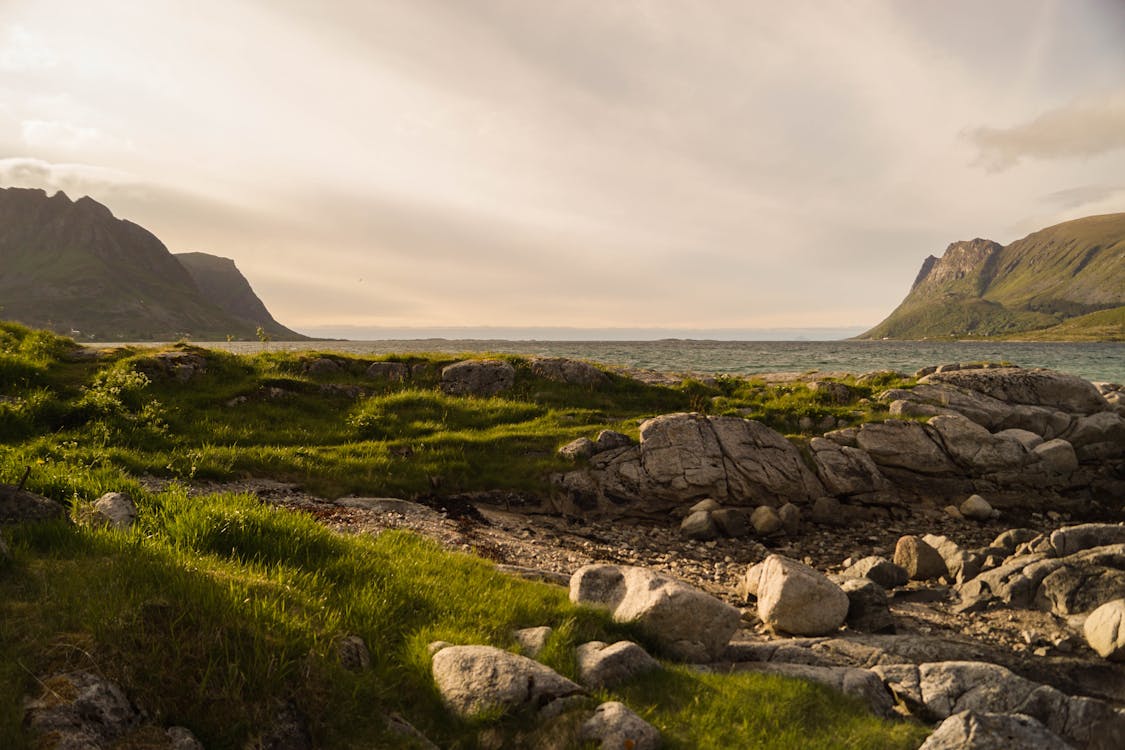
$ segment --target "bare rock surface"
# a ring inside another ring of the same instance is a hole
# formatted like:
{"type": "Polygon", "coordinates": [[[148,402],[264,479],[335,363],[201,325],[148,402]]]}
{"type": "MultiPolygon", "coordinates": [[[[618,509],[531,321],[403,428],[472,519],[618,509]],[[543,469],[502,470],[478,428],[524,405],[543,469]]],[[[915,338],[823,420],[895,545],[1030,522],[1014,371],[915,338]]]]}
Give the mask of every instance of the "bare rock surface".
{"type": "Polygon", "coordinates": [[[1108,405],[1105,399],[1092,383],[1075,376],[1044,369],[998,368],[989,368],[936,373],[923,378],[923,382],[949,384],[989,396],[1007,403],[1050,407],[1077,414],[1090,414],[1106,410],[1108,405]]]}
{"type": "Polygon", "coordinates": [[[946,718],[918,750],[1013,750],[1020,747],[1030,750],[1034,748],[1065,750],[1074,747],[1035,719],[1021,714],[980,713],[975,711],[963,711],[946,718]]]}

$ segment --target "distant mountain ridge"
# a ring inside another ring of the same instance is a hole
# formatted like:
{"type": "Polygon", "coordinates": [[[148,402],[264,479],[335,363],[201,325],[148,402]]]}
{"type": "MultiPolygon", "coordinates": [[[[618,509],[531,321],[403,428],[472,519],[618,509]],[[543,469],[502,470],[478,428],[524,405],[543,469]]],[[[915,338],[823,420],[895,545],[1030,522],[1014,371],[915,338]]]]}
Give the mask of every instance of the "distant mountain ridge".
{"type": "Polygon", "coordinates": [[[259,326],[274,339],[307,338],[276,322],[231,261],[195,252],[186,259],[172,255],[157,237],[137,224],[114,217],[109,208],[86,196],[73,201],[61,191],[51,196],[39,189],[0,188],[0,318],[96,340],[171,340],[187,336],[199,339],[254,339],[259,326]]]}
{"type": "Polygon", "coordinates": [[[883,322],[858,337],[862,339],[911,339],[984,336],[1077,340],[1125,340],[1125,213],[1086,217],[1048,227],[1006,246],[981,238],[951,243],[941,258],[927,257],[906,298],[883,322]]]}

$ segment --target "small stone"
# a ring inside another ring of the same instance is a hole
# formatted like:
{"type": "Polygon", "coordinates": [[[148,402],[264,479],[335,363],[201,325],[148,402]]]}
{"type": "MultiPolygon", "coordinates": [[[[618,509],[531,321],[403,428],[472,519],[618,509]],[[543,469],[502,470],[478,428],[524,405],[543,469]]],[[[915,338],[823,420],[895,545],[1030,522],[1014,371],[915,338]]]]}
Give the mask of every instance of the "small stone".
{"type": "Polygon", "coordinates": [[[531,658],[536,658],[546,645],[549,638],[553,631],[552,627],[546,626],[540,626],[538,627],[526,628],[515,631],[515,636],[517,643],[519,643],[521,652],[525,655],[531,658]]]}
{"type": "Polygon", "coordinates": [[[696,503],[690,507],[688,512],[689,514],[707,511],[707,512],[719,510],[722,506],[715,500],[711,498],[707,498],[696,503]]]}
{"type": "Polygon", "coordinates": [[[131,499],[126,494],[117,492],[109,492],[104,494],[93,504],[92,511],[95,522],[113,528],[123,529],[131,527],[137,518],[137,508],[131,499]]]}
{"type": "Polygon", "coordinates": [[[833,497],[820,497],[814,503],[810,515],[810,519],[814,524],[830,526],[843,526],[846,522],[844,510],[840,502],[833,497]]]}
{"type": "Polygon", "coordinates": [[[915,536],[907,535],[900,538],[896,545],[894,556],[894,563],[905,570],[911,580],[929,580],[944,577],[948,573],[945,562],[937,550],[915,536]]]}
{"type": "Polygon", "coordinates": [[[595,454],[596,450],[595,443],[588,438],[584,437],[580,437],[558,449],[558,455],[563,458],[573,461],[589,458],[595,454]]]}
{"type": "Polygon", "coordinates": [[[965,500],[959,508],[960,512],[965,518],[973,520],[982,521],[990,520],[993,516],[993,508],[984,498],[979,495],[975,494],[965,500]]]}
{"type": "Polygon", "coordinates": [[[782,521],[777,512],[774,508],[767,506],[759,506],[753,512],[750,518],[750,522],[757,534],[761,536],[769,536],[781,532],[784,527],[782,521]]]}
{"type": "Polygon", "coordinates": [[[849,604],[846,621],[849,628],[862,632],[877,633],[894,632],[895,627],[885,590],[873,580],[860,577],[844,581],[841,587],[848,598],[849,604]]]}
{"type": "Polygon", "coordinates": [[[370,652],[363,638],[357,635],[351,635],[341,639],[337,646],[337,654],[342,666],[352,672],[361,672],[371,668],[371,657],[370,652]]]}
{"type": "Polygon", "coordinates": [[[727,537],[736,538],[746,536],[750,531],[750,526],[745,512],[740,509],[726,508],[710,512],[711,517],[720,532],[727,537]]]}
{"type": "Polygon", "coordinates": [[[797,534],[800,530],[801,512],[799,508],[792,503],[787,503],[778,510],[778,515],[784,527],[786,533],[792,536],[797,534]]]}
{"type": "Polygon", "coordinates": [[[692,513],[683,519],[680,526],[681,534],[689,539],[698,540],[705,540],[714,539],[718,534],[718,527],[709,511],[703,510],[692,513]]]}

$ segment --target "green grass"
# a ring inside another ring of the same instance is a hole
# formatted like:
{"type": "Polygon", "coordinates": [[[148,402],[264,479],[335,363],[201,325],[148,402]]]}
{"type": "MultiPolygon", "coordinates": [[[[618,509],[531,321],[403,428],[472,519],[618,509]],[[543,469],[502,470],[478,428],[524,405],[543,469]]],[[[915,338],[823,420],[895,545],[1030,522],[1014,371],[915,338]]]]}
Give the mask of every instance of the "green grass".
{"type": "MultiPolygon", "coordinates": [[[[514,629],[547,624],[557,629],[541,659],[564,674],[574,676],[574,647],[585,640],[631,638],[653,648],[640,632],[568,603],[565,590],[503,576],[490,563],[403,532],[352,538],[331,533],[305,515],[264,506],[251,496],[223,494],[193,497],[179,483],[160,493],[147,492],[137,478],[145,473],[185,481],[256,476],[293,480],[328,496],[350,492],[405,496],[487,489],[545,492],[549,473],[566,467],[555,450],[573,438],[611,427],[635,435],[641,419],[673,411],[753,415],[789,432],[801,416],[835,415],[859,421],[879,414],[860,400],[899,380],[853,386],[849,403],[835,404],[802,385],[776,387],[736,377],[657,388],[615,375],[596,388],[564,385],[536,378],[526,360],[510,356],[518,375],[513,391],[494,398],[453,397],[437,388],[440,369],[454,358],[419,354],[397,358],[416,368],[407,383],[377,383],[362,376],[371,359],[330,355],[340,366],[327,375],[308,375],[309,354],[264,353],[249,357],[178,347],[206,358],[207,372],[186,384],[148,373],[153,350],[123,350],[95,358],[78,356],[71,341],[21,327],[0,323],[0,482],[17,483],[30,466],[27,488],[70,506],[75,516],[106,490],[124,491],[138,499],[142,514],[134,530],[117,532],[59,523],[4,528],[14,559],[0,565],[0,748],[29,748],[22,724],[22,699],[40,689],[36,678],[65,670],[91,670],[119,682],[155,722],[189,726],[209,748],[241,748],[285,704],[304,716],[318,748],[359,748],[401,745],[384,734],[383,714],[398,711],[443,747],[538,747],[549,736],[572,736],[574,717],[540,726],[517,717],[498,723],[453,720],[441,705],[430,677],[426,645],[433,640],[514,647],[514,629]],[[350,633],[362,636],[372,649],[373,668],[359,675],[338,664],[335,645],[350,633]]],[[[623,698],[663,730],[670,748],[846,746],[860,748],[914,748],[924,733],[918,726],[879,720],[845,697],[803,682],[748,675],[721,677],[676,669],[588,700],[623,698]]]]}

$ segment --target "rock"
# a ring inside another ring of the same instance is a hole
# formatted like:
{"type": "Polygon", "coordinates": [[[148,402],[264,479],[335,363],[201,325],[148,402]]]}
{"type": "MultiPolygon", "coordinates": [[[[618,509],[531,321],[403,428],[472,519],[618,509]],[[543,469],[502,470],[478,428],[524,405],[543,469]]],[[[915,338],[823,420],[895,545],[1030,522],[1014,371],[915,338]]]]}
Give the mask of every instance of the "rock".
{"type": "Polygon", "coordinates": [[[780,518],[774,508],[767,506],[758,506],[753,512],[750,518],[750,522],[758,536],[768,536],[782,531],[784,527],[780,518]]]}
{"type": "Polygon", "coordinates": [[[167,746],[168,750],[204,750],[204,746],[194,735],[189,729],[179,726],[169,727],[164,733],[168,741],[167,746]]]}
{"type": "Polygon", "coordinates": [[[943,383],[978,392],[1007,403],[1055,408],[1073,414],[1090,414],[1106,411],[1108,404],[1093,384],[1075,376],[1044,369],[998,368],[990,369],[935,373],[923,379],[925,383],[943,383]]]}
{"type": "Polygon", "coordinates": [[[1018,440],[993,435],[984,427],[962,415],[939,415],[927,421],[937,434],[941,444],[953,460],[973,474],[982,474],[995,471],[1018,470],[1028,461],[1028,452],[1018,440]]]}
{"type": "Polygon", "coordinates": [[[634,444],[633,440],[627,435],[613,430],[601,430],[594,440],[597,452],[602,452],[615,449],[629,447],[634,444]]]}
{"type": "Polygon", "coordinates": [[[801,512],[799,508],[792,503],[787,503],[778,510],[778,515],[783,525],[785,532],[791,536],[795,536],[800,531],[801,512]]]}
{"type": "Polygon", "coordinates": [[[1056,529],[1050,536],[1050,545],[1059,557],[1068,556],[1083,550],[1119,544],[1125,544],[1125,525],[1115,524],[1090,523],[1056,529]]]}
{"type": "Polygon", "coordinates": [[[588,438],[584,437],[579,437],[558,449],[558,455],[563,458],[573,461],[591,458],[597,451],[596,444],[588,438]]]}
{"type": "Polygon", "coordinates": [[[291,702],[287,702],[276,709],[267,727],[259,735],[246,743],[245,750],[313,750],[311,736],[305,719],[295,704],[291,702]]]}
{"type": "Polygon", "coordinates": [[[470,646],[448,646],[436,652],[432,658],[432,673],[440,695],[447,708],[462,718],[470,718],[487,710],[500,709],[505,712],[540,711],[556,701],[584,693],[581,687],[534,660],[490,646],[474,645],[470,646]]]}
{"type": "Polygon", "coordinates": [[[194,351],[174,350],[157,353],[148,358],[137,361],[134,365],[136,370],[153,379],[172,379],[181,383],[185,383],[206,372],[207,360],[203,355],[194,351]]]}
{"type": "Polygon", "coordinates": [[[124,529],[130,527],[134,524],[138,514],[137,508],[129,496],[123,493],[115,492],[104,493],[92,506],[92,516],[95,522],[112,528],[124,529]]]}
{"type": "Polygon", "coordinates": [[[40,495],[24,490],[19,489],[16,485],[0,484],[0,524],[10,524],[51,520],[64,518],[67,514],[64,506],[40,495]]]}
{"type": "Polygon", "coordinates": [[[720,510],[723,507],[717,501],[711,498],[707,498],[696,503],[689,508],[689,514],[700,512],[711,512],[720,510]]]}
{"type": "Polygon", "coordinates": [[[366,377],[375,380],[381,380],[393,382],[400,382],[410,378],[410,369],[407,364],[398,362],[376,362],[369,365],[365,372],[366,377]]]}
{"type": "Polygon", "coordinates": [[[905,570],[911,580],[931,580],[945,576],[948,572],[944,560],[936,550],[916,536],[907,535],[900,538],[896,544],[894,555],[894,563],[905,570]]]}
{"type": "Polygon", "coordinates": [[[845,525],[847,517],[841,504],[835,498],[827,497],[821,497],[815,501],[810,513],[810,519],[814,524],[830,526],[840,526],[845,525]]]}
{"type": "Polygon", "coordinates": [[[741,600],[745,601],[751,599],[757,599],[761,575],[764,566],[764,562],[759,562],[749,567],[744,574],[740,581],[736,592],[741,600]]]}
{"type": "Polygon", "coordinates": [[[513,388],[515,380],[515,368],[510,362],[499,360],[465,360],[444,367],[441,372],[441,389],[446,393],[453,395],[492,396],[513,388]]]}
{"type": "Polygon", "coordinates": [[[582,741],[598,743],[601,750],[656,750],[661,747],[662,742],[660,732],[650,725],[620,702],[613,701],[601,704],[595,710],[593,717],[583,724],[579,736],[582,741]]]}
{"type": "Polygon", "coordinates": [[[1089,614],[1084,624],[1083,630],[1087,643],[1102,657],[1111,661],[1125,662],[1125,599],[1116,599],[1102,605],[1089,614]]]}
{"type": "Polygon", "coordinates": [[[316,357],[303,361],[301,368],[303,373],[314,376],[325,376],[335,374],[341,371],[341,364],[337,361],[328,357],[316,357]]]}
{"type": "Polygon", "coordinates": [[[872,670],[850,667],[831,667],[796,663],[754,662],[740,662],[731,666],[732,671],[751,671],[782,675],[788,677],[807,680],[828,686],[834,690],[859,699],[876,715],[884,717],[894,716],[892,696],[879,677],[872,670]]]}
{"type": "Polygon", "coordinates": [[[895,628],[886,593],[883,587],[868,578],[852,578],[843,582],[841,588],[847,596],[849,604],[845,621],[850,629],[868,633],[894,632],[895,628]]]}
{"type": "Polygon", "coordinates": [[[437,746],[398,713],[391,713],[386,716],[386,725],[388,730],[405,742],[407,747],[419,748],[423,750],[440,750],[437,746]]]}
{"type": "Polygon", "coordinates": [[[869,579],[884,589],[892,589],[906,584],[909,580],[909,575],[905,569],[879,556],[870,556],[861,559],[844,570],[842,575],[847,578],[855,579],[864,578],[869,579]]]}
{"type": "Polygon", "coordinates": [[[712,517],[712,513],[708,511],[695,511],[683,519],[680,526],[681,533],[685,538],[699,540],[708,540],[716,538],[720,533],[717,525],[712,517]]]}
{"type": "Polygon", "coordinates": [[[1079,461],[1094,461],[1125,456],[1125,416],[1112,410],[1078,418],[1070,429],[1062,435],[1073,445],[1079,461]]]}
{"type": "Polygon", "coordinates": [[[806,386],[815,394],[821,402],[833,405],[845,405],[851,402],[854,398],[852,389],[847,384],[831,381],[811,381],[806,386]]]}
{"type": "Polygon", "coordinates": [[[42,681],[43,695],[26,702],[24,724],[32,734],[42,739],[40,746],[60,748],[96,748],[107,746],[139,723],[139,715],[124,693],[117,685],[89,672],[72,672],[56,675],[42,681]]]}
{"type": "Polygon", "coordinates": [[[713,511],[710,515],[721,534],[727,537],[736,538],[748,535],[750,531],[750,525],[744,511],[740,509],[727,508],[713,511]]]}
{"type": "Polygon", "coordinates": [[[937,551],[944,561],[948,577],[958,584],[976,577],[982,570],[982,560],[980,556],[964,551],[954,542],[946,537],[937,535],[927,534],[921,540],[937,551]]]}
{"type": "Polygon", "coordinates": [[[627,681],[640,674],[660,668],[659,663],[640,646],[630,641],[620,641],[610,645],[603,642],[595,641],[580,645],[576,651],[576,657],[579,683],[589,688],[612,687],[627,681]]]}
{"type": "Polygon", "coordinates": [[[915,422],[889,420],[882,423],[867,423],[861,426],[856,436],[858,446],[867,452],[877,465],[907,470],[914,473],[932,475],[952,475],[958,473],[957,467],[935,440],[925,425],[915,422]]]}
{"type": "Polygon", "coordinates": [[[1038,434],[1025,429],[1013,428],[996,432],[996,437],[1000,437],[1017,441],[1023,446],[1026,451],[1034,451],[1036,448],[1044,443],[1044,438],[1038,434]]]}
{"type": "Polygon", "coordinates": [[[645,568],[608,565],[586,565],[573,574],[570,586],[570,601],[577,603],[604,607],[610,611],[614,620],[621,622],[636,622],[671,656],[688,661],[711,661],[722,653],[739,624],[741,617],[739,610],[710,595],[681,582],[645,568]]]}
{"type": "Polygon", "coordinates": [[[1078,458],[1073,446],[1067,441],[1060,438],[1057,438],[1041,443],[1032,449],[1032,455],[1038,459],[1042,468],[1054,474],[1068,475],[1079,468],[1078,458]]]}
{"type": "Polygon", "coordinates": [[[515,637],[522,653],[531,658],[536,659],[545,646],[553,630],[550,626],[540,626],[538,627],[526,628],[515,631],[515,637]]]}
{"type": "Polygon", "coordinates": [[[1043,577],[1033,597],[1032,606],[1062,616],[1069,616],[1093,610],[1125,593],[1125,545],[1083,551],[1063,560],[1060,566],[1043,577]]]}
{"type": "Polygon", "coordinates": [[[758,584],[758,615],[762,622],[774,630],[801,636],[825,635],[836,631],[844,624],[849,608],[848,596],[834,583],[817,571],[805,565],[778,555],[771,555],[764,560],[758,584]]]}
{"type": "Polygon", "coordinates": [[[349,635],[341,639],[337,644],[336,650],[338,659],[344,668],[353,672],[362,672],[370,669],[372,662],[370,652],[363,638],[357,635],[349,635]]]}
{"type": "Polygon", "coordinates": [[[562,358],[536,358],[531,361],[531,370],[534,375],[550,380],[570,385],[593,387],[607,383],[609,379],[605,372],[590,363],[562,358]]]}
{"type": "Polygon", "coordinates": [[[974,494],[967,498],[959,507],[959,511],[965,518],[980,521],[987,521],[992,519],[994,511],[991,505],[980,495],[974,494]]]}
{"type": "Polygon", "coordinates": [[[812,438],[809,444],[815,469],[827,492],[835,496],[852,496],[889,490],[891,485],[867,452],[858,448],[839,444],[827,438],[812,438]]]}
{"type": "Polygon", "coordinates": [[[1021,528],[1007,530],[997,536],[990,545],[991,548],[996,548],[1006,551],[1008,555],[1013,554],[1018,546],[1034,539],[1041,535],[1036,531],[1031,529],[1021,528]]]}
{"type": "Polygon", "coordinates": [[[1051,731],[1072,743],[1083,746],[1105,735],[1114,736],[1125,728],[1125,715],[1119,714],[1108,703],[1085,697],[1070,698],[1053,687],[1022,678],[1002,666],[986,663],[961,661],[932,663],[881,665],[872,668],[912,712],[917,712],[923,719],[939,721],[963,711],[974,711],[982,713],[1024,714],[1039,721],[1051,731]]]}
{"type": "Polygon", "coordinates": [[[1019,748],[1048,750],[1074,747],[1035,719],[1021,714],[978,713],[974,711],[963,711],[946,718],[918,750],[1014,750],[1019,748]]]}

